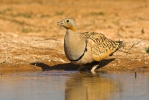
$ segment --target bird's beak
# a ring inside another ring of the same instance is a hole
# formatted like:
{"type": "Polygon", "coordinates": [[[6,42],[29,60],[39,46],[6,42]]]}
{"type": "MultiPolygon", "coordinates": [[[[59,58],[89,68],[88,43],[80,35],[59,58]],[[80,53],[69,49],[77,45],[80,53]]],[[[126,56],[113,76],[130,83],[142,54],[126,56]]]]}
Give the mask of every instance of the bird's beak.
{"type": "Polygon", "coordinates": [[[62,26],[64,24],[62,23],[64,22],[61,21],[57,22],[57,24],[58,25],[62,26]]]}

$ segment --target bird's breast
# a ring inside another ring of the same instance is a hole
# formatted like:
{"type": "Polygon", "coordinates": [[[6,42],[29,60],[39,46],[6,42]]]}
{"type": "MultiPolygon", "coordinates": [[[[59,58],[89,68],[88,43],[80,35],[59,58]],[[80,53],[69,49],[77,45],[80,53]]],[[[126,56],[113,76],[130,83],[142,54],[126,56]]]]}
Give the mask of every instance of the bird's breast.
{"type": "Polygon", "coordinates": [[[81,39],[81,37],[77,34],[75,34],[71,33],[73,34],[66,33],[64,40],[64,49],[66,56],[68,59],[69,60],[76,60],[81,56],[82,56],[85,51],[86,47],[86,45],[85,40],[81,39]]]}

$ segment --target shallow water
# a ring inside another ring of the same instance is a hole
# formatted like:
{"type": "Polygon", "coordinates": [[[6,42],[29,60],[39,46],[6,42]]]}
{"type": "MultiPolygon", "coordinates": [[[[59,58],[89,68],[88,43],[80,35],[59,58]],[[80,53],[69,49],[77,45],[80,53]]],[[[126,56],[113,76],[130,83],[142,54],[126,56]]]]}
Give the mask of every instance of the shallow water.
{"type": "Polygon", "coordinates": [[[88,72],[84,73],[72,71],[63,71],[55,72],[47,71],[43,71],[41,72],[25,72],[4,74],[0,76],[0,100],[149,100],[149,75],[147,74],[139,74],[138,73],[136,78],[134,73],[100,73],[92,74],[88,72]]]}

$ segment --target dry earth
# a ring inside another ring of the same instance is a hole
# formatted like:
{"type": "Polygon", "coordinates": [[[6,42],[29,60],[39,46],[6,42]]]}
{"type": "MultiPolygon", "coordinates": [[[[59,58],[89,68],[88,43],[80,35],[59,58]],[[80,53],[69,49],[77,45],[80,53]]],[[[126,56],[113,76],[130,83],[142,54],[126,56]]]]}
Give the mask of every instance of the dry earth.
{"type": "Polygon", "coordinates": [[[1,0],[0,3],[0,66],[0,71],[10,70],[11,71],[41,70],[77,70],[78,66],[73,65],[69,63],[64,54],[63,49],[63,38],[65,34],[65,29],[61,27],[57,26],[57,21],[67,17],[75,18],[78,29],[80,32],[89,31],[94,31],[99,32],[105,34],[109,38],[115,40],[121,40],[125,42],[125,47],[116,52],[115,54],[100,62],[99,65],[98,71],[149,71],[149,55],[144,48],[148,48],[149,44],[149,0],[86,0],[30,0],[1,0]]]}

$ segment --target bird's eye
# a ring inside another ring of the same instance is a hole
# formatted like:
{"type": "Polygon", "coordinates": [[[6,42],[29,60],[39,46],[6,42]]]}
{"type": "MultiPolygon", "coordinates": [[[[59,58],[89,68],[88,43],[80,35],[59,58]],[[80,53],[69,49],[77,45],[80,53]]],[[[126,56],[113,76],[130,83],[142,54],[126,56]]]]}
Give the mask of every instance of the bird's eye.
{"type": "Polygon", "coordinates": [[[66,20],[67,24],[69,21],[70,20],[66,20]]]}

